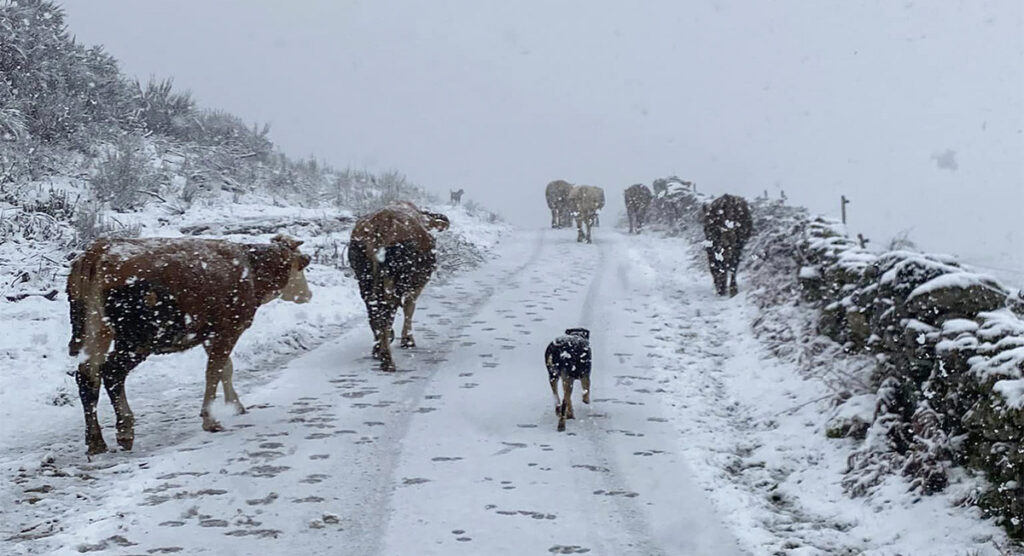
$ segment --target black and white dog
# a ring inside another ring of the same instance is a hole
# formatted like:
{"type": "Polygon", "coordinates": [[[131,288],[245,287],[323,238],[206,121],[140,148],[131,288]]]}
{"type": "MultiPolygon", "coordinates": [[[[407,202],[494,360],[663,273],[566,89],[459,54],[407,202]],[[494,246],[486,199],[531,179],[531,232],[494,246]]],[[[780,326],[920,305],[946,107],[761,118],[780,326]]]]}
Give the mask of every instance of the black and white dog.
{"type": "Polygon", "coordinates": [[[565,419],[574,419],[571,397],[574,382],[580,379],[583,390],[582,402],[590,404],[590,379],[592,356],[589,338],[589,330],[582,328],[572,328],[565,331],[565,335],[557,338],[548,345],[545,354],[545,361],[548,372],[551,389],[555,399],[555,411],[558,418],[558,431],[565,431],[565,419]],[[563,397],[560,401],[557,386],[560,379],[563,387],[563,397]]]}

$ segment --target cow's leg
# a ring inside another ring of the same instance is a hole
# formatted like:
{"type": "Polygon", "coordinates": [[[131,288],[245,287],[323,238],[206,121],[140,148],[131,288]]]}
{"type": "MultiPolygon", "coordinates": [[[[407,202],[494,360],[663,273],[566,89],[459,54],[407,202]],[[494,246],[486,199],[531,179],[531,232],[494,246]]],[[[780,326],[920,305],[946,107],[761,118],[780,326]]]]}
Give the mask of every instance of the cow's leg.
{"type": "Polygon", "coordinates": [[[406,296],[403,305],[403,310],[404,320],[402,334],[401,347],[415,347],[416,345],[412,332],[413,326],[413,317],[416,307],[416,302],[425,287],[425,284],[406,296]]]}
{"type": "Polygon", "coordinates": [[[79,365],[76,375],[76,379],[83,408],[86,429],[85,434],[88,456],[108,451],[107,446],[103,438],[97,415],[97,408],[101,384],[101,367],[106,359],[106,355],[110,345],[112,333],[109,329],[98,322],[90,322],[85,343],[85,352],[87,359],[79,365]]]}
{"type": "Polygon", "coordinates": [[[377,307],[375,331],[377,339],[378,352],[382,371],[394,372],[396,368],[391,354],[390,343],[394,337],[392,328],[400,300],[395,293],[393,282],[389,279],[385,279],[377,307]]]}
{"type": "Polygon", "coordinates": [[[590,244],[592,241],[591,230],[594,223],[594,217],[590,216],[585,219],[586,231],[586,243],[590,244]]]}
{"type": "Polygon", "coordinates": [[[559,216],[558,211],[556,208],[552,208],[551,211],[552,218],[551,227],[553,228],[557,228],[559,224],[559,216]]]}
{"type": "Polygon", "coordinates": [[[726,278],[721,251],[715,247],[707,248],[707,252],[709,263],[709,267],[713,280],[717,295],[725,295],[726,291],[726,278]]]}
{"type": "Polygon", "coordinates": [[[225,402],[232,404],[235,408],[236,414],[242,414],[246,413],[246,409],[241,402],[233,385],[233,363],[230,357],[228,357],[221,373],[221,381],[224,393],[225,402]]]}
{"type": "Polygon", "coordinates": [[[205,345],[208,357],[206,372],[206,383],[200,416],[203,421],[203,429],[209,432],[223,431],[223,426],[210,414],[210,408],[215,400],[219,384],[222,380],[224,370],[230,363],[230,354],[238,337],[216,337],[205,345]]]}
{"type": "Polygon", "coordinates": [[[584,223],[584,219],[580,214],[576,218],[576,222],[578,233],[577,242],[583,242],[586,237],[583,230],[584,223]]]}
{"type": "Polygon", "coordinates": [[[132,450],[134,438],[134,416],[127,401],[125,390],[125,381],[128,373],[141,363],[145,359],[147,354],[141,351],[137,351],[133,346],[119,346],[115,344],[115,351],[104,363],[101,368],[101,375],[105,387],[116,415],[117,443],[123,450],[132,450]]]}
{"type": "Polygon", "coordinates": [[[581,383],[583,391],[582,397],[582,401],[586,404],[590,404],[590,378],[589,374],[584,374],[581,379],[581,383]]]}

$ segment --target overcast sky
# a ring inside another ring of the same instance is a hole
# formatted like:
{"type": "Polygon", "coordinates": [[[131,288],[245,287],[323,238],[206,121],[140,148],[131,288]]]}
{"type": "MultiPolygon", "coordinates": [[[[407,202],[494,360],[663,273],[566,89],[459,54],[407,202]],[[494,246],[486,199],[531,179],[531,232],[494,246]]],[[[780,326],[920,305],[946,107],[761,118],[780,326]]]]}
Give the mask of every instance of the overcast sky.
{"type": "Polygon", "coordinates": [[[186,1],[76,0],[65,2],[70,28],[85,44],[103,43],[132,76],[171,76],[205,106],[227,109],[249,120],[272,123],[272,138],[291,155],[314,155],[337,166],[399,170],[431,190],[465,187],[466,195],[502,212],[517,224],[540,225],[546,221],[543,186],[555,178],[605,187],[612,211],[621,210],[623,187],[673,173],[696,181],[703,192],[747,194],[786,192],[792,202],[837,215],[840,193],[850,197],[850,227],[882,242],[903,229],[927,249],[962,253],[1024,272],[1024,1],[662,1],[334,1],[190,0],[186,1]]]}

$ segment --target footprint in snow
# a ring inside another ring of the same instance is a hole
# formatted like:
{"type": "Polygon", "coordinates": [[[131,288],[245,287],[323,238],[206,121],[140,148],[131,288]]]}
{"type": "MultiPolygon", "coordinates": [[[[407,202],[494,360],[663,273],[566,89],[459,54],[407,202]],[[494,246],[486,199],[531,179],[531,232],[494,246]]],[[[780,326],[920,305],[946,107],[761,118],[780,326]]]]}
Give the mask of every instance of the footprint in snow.
{"type": "Polygon", "coordinates": [[[555,545],[548,549],[548,552],[554,554],[578,554],[589,553],[591,549],[575,545],[555,545]]]}

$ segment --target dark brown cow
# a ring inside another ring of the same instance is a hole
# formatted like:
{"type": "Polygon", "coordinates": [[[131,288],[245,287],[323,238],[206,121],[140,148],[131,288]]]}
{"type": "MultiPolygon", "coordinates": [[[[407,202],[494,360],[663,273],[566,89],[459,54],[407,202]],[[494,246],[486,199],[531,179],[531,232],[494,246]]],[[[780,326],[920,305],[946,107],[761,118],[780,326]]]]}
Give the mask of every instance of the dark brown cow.
{"type": "Polygon", "coordinates": [[[548,207],[551,211],[552,219],[551,228],[557,228],[568,227],[571,223],[571,208],[569,200],[569,195],[573,187],[571,184],[563,180],[556,180],[549,183],[546,187],[545,195],[548,207]]]}
{"type": "Polygon", "coordinates": [[[639,234],[643,226],[647,211],[651,203],[652,197],[651,190],[646,186],[642,184],[634,184],[625,190],[624,194],[628,220],[629,220],[629,232],[639,234]]]}
{"type": "Polygon", "coordinates": [[[416,301],[437,266],[435,241],[429,230],[446,230],[450,224],[446,215],[420,210],[410,202],[397,202],[360,219],[354,226],[349,243],[348,258],[359,284],[360,294],[366,305],[370,326],[374,336],[373,357],[381,360],[381,370],[394,371],[395,367],[390,350],[390,344],[394,335],[392,328],[399,304],[403,307],[404,319],[401,347],[415,347],[415,342],[412,333],[412,322],[416,301]]]}
{"type": "Polygon", "coordinates": [[[738,292],[736,274],[742,250],[754,230],[750,209],[746,201],[741,197],[725,194],[713,201],[710,206],[704,205],[703,210],[705,237],[711,243],[706,249],[714,284],[718,295],[725,295],[728,287],[729,296],[735,296],[738,292]]]}
{"type": "Polygon", "coordinates": [[[232,383],[233,366],[229,356],[241,334],[251,325],[258,307],[278,297],[302,304],[311,298],[303,271],[311,259],[297,250],[302,242],[279,235],[268,244],[239,244],[221,240],[187,239],[99,239],[73,261],[67,284],[72,330],[69,352],[73,357],[85,352],[76,376],[85,416],[87,452],[93,455],[107,450],[96,414],[101,383],[105,386],[116,414],[117,442],[124,449],[131,450],[134,439],[134,416],[127,402],[124,385],[127,374],[151,354],[180,352],[202,344],[208,355],[206,383],[201,412],[204,430],[218,431],[223,428],[208,412],[221,382],[225,401],[234,404],[239,412],[245,412],[232,383]],[[113,341],[113,352],[107,353],[113,341]]]}

